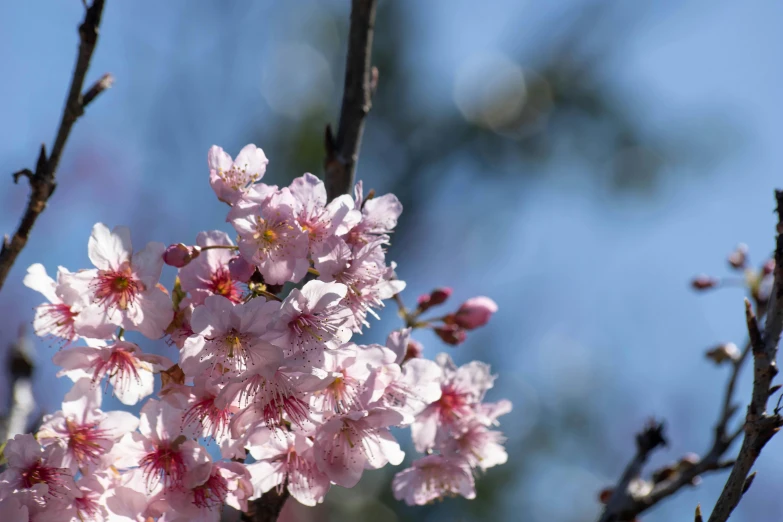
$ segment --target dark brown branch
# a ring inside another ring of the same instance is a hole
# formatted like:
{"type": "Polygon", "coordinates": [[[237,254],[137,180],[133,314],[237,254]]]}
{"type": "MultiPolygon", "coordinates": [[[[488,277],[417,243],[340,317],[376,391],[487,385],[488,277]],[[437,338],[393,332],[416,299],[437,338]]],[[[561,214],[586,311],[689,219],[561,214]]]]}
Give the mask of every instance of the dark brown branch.
{"type": "Polygon", "coordinates": [[[329,200],[351,191],[366,117],[371,108],[372,95],[377,85],[378,73],[371,66],[371,55],[377,0],[352,0],[344,89],[338,129],[335,138],[329,125],[326,130],[325,186],[329,200]]]}
{"type": "Polygon", "coordinates": [[[45,148],[42,144],[35,170],[24,169],[12,175],[16,183],[23,176],[28,178],[31,189],[28,203],[16,232],[10,239],[6,237],[0,249],[0,289],[1,289],[14,262],[26,244],[32,229],[38,217],[45,208],[56,187],[55,175],[63,151],[73,125],[83,113],[85,107],[101,92],[111,85],[110,77],[105,76],[82,97],[82,91],[86,74],[96,45],[105,0],[95,0],[86,10],[84,19],[79,28],[80,41],[77,59],[59,126],[51,152],[48,156],[45,148]]]}
{"type": "MultiPolygon", "coordinates": [[[[614,489],[615,492],[604,510],[600,521],[605,522],[620,522],[633,520],[639,515],[684,488],[692,485],[702,475],[734,467],[734,461],[726,461],[722,460],[732,443],[743,434],[743,426],[729,431],[729,423],[739,407],[733,400],[739,375],[744,364],[752,351],[753,341],[748,340],[739,358],[732,362],[732,369],[725,388],[718,420],[715,426],[713,442],[707,453],[696,462],[672,474],[667,479],[655,483],[650,491],[643,495],[634,497],[628,489],[628,482],[623,488],[622,479],[614,489]]],[[[755,338],[755,332],[750,331],[751,339],[755,338]]],[[[638,452],[631,463],[635,462],[638,457],[638,452]]]]}
{"type": "Polygon", "coordinates": [[[606,522],[615,521],[614,514],[621,511],[628,497],[627,493],[630,488],[632,482],[640,477],[644,466],[650,455],[656,448],[667,444],[664,434],[664,424],[654,421],[650,421],[643,431],[636,435],[637,450],[634,457],[626,467],[608,502],[600,522],[606,522]]]}
{"type": "Polygon", "coordinates": [[[749,303],[745,304],[748,329],[751,339],[754,367],[754,381],[751,401],[747,410],[743,441],[736,462],[709,518],[708,522],[726,522],[752,481],[749,474],[762,449],[783,424],[783,420],[776,410],[771,415],[767,411],[767,404],[773,379],[777,373],[776,359],[778,346],[783,328],[783,191],[777,190],[776,197],[778,222],[775,255],[774,281],[762,334],[749,303]]]}
{"type": "Polygon", "coordinates": [[[287,487],[278,492],[275,488],[265,493],[258,499],[249,503],[249,507],[248,512],[242,513],[241,518],[242,522],[259,522],[276,521],[289,495],[287,487]]]}

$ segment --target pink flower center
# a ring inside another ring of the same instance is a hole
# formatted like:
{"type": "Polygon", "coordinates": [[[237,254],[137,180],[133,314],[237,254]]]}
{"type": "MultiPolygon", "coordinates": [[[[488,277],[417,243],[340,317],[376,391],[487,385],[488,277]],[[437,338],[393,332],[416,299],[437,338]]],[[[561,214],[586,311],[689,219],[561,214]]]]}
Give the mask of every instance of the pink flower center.
{"type": "Polygon", "coordinates": [[[445,423],[450,423],[455,421],[470,414],[470,406],[466,394],[462,393],[450,386],[443,386],[441,397],[437,403],[441,421],[445,423]]]}
{"type": "Polygon", "coordinates": [[[207,287],[212,293],[224,296],[235,303],[239,303],[241,300],[241,292],[234,281],[232,280],[231,275],[227,267],[221,267],[213,273],[210,281],[207,287]]]}
{"type": "Polygon", "coordinates": [[[343,413],[360,406],[358,400],[358,392],[361,385],[357,380],[343,373],[340,377],[336,378],[327,388],[324,392],[325,396],[325,409],[331,410],[337,413],[343,413]]]}
{"type": "Polygon", "coordinates": [[[49,495],[56,497],[61,497],[68,491],[63,481],[63,476],[68,474],[66,469],[46,466],[39,460],[21,472],[21,484],[23,488],[27,489],[31,488],[37,484],[47,484],[49,487],[49,495]]]}
{"type": "Polygon", "coordinates": [[[218,471],[214,470],[208,480],[203,484],[193,489],[194,503],[198,508],[212,509],[223,504],[228,494],[228,483],[226,479],[220,475],[218,471]]]}
{"type": "Polygon", "coordinates": [[[57,304],[43,304],[38,307],[40,311],[40,316],[43,320],[40,324],[40,331],[68,340],[74,340],[78,337],[75,332],[74,320],[78,313],[72,311],[70,306],[62,303],[57,304]]]}
{"type": "Polygon", "coordinates": [[[134,303],[138,295],[145,290],[144,285],[134,277],[129,263],[123,263],[122,267],[118,270],[114,271],[100,270],[97,277],[91,284],[95,292],[96,301],[107,307],[114,307],[125,310],[134,303]]]}
{"type": "Polygon", "coordinates": [[[179,486],[185,473],[186,467],[181,452],[176,449],[172,448],[168,442],[160,442],[153,451],[145,455],[142,459],[139,464],[142,469],[149,489],[153,489],[159,482],[163,482],[164,487],[179,486]]]}
{"type": "Polygon", "coordinates": [[[307,403],[298,397],[292,395],[286,396],[275,397],[264,405],[263,410],[263,417],[266,424],[270,429],[278,428],[283,425],[284,419],[284,414],[287,414],[294,424],[301,425],[307,418],[309,410],[307,403]]]}
{"type": "Polygon", "coordinates": [[[248,173],[245,167],[241,167],[237,165],[234,165],[227,171],[220,169],[216,171],[219,177],[223,179],[225,183],[235,190],[245,189],[250,184],[258,181],[261,177],[259,173],[248,173]]]}
{"type": "Polygon", "coordinates": [[[322,317],[318,315],[308,313],[304,313],[294,317],[288,324],[289,329],[294,338],[294,345],[300,352],[314,346],[311,345],[325,342],[334,338],[337,334],[339,329],[340,323],[334,322],[330,322],[328,317],[322,317]]]}
{"type": "Polygon", "coordinates": [[[138,383],[140,380],[139,374],[137,369],[138,361],[132,352],[116,345],[112,350],[108,359],[98,358],[92,363],[93,373],[93,381],[97,382],[107,375],[111,378],[115,378],[115,387],[126,388],[131,385],[130,380],[135,379],[138,383]]]}
{"type": "Polygon", "coordinates": [[[68,432],[68,448],[73,454],[78,464],[81,466],[88,462],[96,463],[100,457],[104,454],[104,449],[101,443],[109,442],[106,430],[100,428],[98,423],[86,424],[78,424],[66,419],[66,428],[68,432]]]}
{"type": "Polygon", "coordinates": [[[331,223],[324,209],[316,209],[311,216],[304,211],[299,214],[297,219],[303,231],[307,233],[312,242],[316,242],[324,240],[328,233],[327,229],[331,223]]]}
{"type": "Polygon", "coordinates": [[[93,492],[82,489],[82,496],[74,499],[74,503],[78,513],[79,513],[79,520],[93,520],[97,519],[100,512],[99,495],[93,492]]]}
{"type": "Polygon", "coordinates": [[[215,396],[206,396],[192,405],[184,414],[183,419],[185,426],[194,422],[199,422],[204,430],[214,438],[222,435],[226,433],[231,416],[230,405],[222,409],[215,406],[215,396]]]}

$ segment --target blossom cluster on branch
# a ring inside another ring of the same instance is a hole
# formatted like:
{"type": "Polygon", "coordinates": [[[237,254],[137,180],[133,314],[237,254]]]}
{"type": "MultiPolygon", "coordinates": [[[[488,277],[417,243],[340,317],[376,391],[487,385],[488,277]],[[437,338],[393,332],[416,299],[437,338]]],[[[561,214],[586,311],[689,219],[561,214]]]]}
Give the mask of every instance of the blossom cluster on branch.
{"type": "Polygon", "coordinates": [[[308,173],[282,188],[261,183],[268,161],[262,150],[249,144],[233,159],[216,145],[208,151],[209,181],[219,200],[229,205],[227,218],[237,238],[218,230],[201,232],[193,245],[152,243],[134,251],[129,229],[95,224],[87,248],[93,268],[71,272],[60,266],[53,280],[40,263],[30,266],[24,283],[49,301],[35,309],[35,333],[59,339],[62,346],[52,359],[74,383],[58,412],[45,417],[37,434],[17,435],[3,447],[6,469],[0,476],[0,521],[216,521],[224,504],[242,510],[270,489],[287,490],[296,501],[311,506],[321,502],[332,484],[353,488],[366,470],[401,464],[405,457],[392,429],[410,426],[415,449],[425,455],[393,478],[394,497],[418,506],[452,494],[474,498],[476,475],[508,460],[496,419],[512,409],[509,401],[483,402],[495,379],[487,365],[476,361],[457,367],[445,352],[430,360],[423,357],[421,345],[411,338],[413,328],[431,328],[448,344],[462,343],[468,331],[484,325],[498,308],[486,296],[469,299],[454,312],[430,321],[420,315],[448,300],[450,289],[439,289],[420,298],[415,312],[406,311],[398,295],[404,288],[385,252],[403,207],[394,195],[364,194],[360,181],[353,192],[328,202],[323,182],[308,173]],[[391,332],[385,346],[355,342],[376,312],[390,297],[397,299],[407,327],[391,332]],[[109,389],[125,405],[141,405],[139,414],[100,410],[102,394],[109,389]],[[135,338],[166,339],[171,357],[143,352],[135,338]],[[174,282],[168,289],[159,281],[164,263],[179,269],[174,282]]]}

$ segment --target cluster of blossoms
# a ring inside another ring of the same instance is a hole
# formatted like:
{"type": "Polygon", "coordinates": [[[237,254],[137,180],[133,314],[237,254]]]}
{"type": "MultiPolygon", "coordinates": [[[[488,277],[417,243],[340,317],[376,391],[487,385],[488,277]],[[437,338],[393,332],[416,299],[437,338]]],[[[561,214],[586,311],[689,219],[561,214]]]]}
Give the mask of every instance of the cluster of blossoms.
{"type": "Polygon", "coordinates": [[[216,521],[224,504],[240,510],[269,490],[286,490],[303,505],[320,504],[332,484],[352,488],[366,470],[401,464],[405,456],[391,429],[410,426],[415,449],[426,454],[394,478],[394,495],[410,504],[423,504],[448,495],[475,496],[474,476],[507,460],[502,433],[492,429],[511,407],[509,402],[485,403],[482,399],[495,380],[487,365],[476,361],[457,368],[446,353],[426,360],[410,330],[427,326],[452,345],[464,339],[464,332],[485,324],[497,307],[487,297],[468,300],[456,312],[432,321],[418,319],[422,312],[447,300],[450,290],[441,289],[421,298],[415,313],[401,313],[410,327],[391,332],[385,345],[355,343],[371,315],[406,286],[396,276],[385,250],[402,209],[395,195],[364,196],[360,182],[353,197],[345,195],[328,202],[322,181],[308,173],[282,188],[260,184],[268,160],[260,149],[248,144],[234,160],[217,146],[209,150],[210,183],[218,198],[230,206],[227,218],[237,239],[222,231],[201,232],[193,245],[151,243],[134,252],[129,229],[95,224],[87,248],[94,268],[72,272],[60,267],[54,280],[37,264],[30,267],[24,284],[42,293],[49,302],[37,307],[33,326],[38,335],[59,338],[63,346],[52,359],[74,383],[59,412],[46,416],[37,435],[18,435],[4,446],[6,469],[0,476],[0,521],[216,521]],[[166,338],[171,357],[149,354],[124,337],[136,331],[150,340],[166,338]],[[102,394],[110,386],[123,405],[141,404],[140,414],[100,410],[102,394]],[[179,269],[170,291],[159,281],[164,263],[179,269]],[[154,399],[155,373],[161,384],[154,399]]]}

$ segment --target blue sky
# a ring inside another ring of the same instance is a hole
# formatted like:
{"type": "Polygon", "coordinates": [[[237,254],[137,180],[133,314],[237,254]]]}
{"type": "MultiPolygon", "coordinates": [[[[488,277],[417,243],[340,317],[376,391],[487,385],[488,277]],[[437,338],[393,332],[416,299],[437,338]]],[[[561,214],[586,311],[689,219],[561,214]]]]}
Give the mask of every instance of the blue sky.
{"type": "MultiPolygon", "coordinates": [[[[490,359],[501,363],[498,396],[510,395],[518,405],[506,424],[518,458],[525,458],[525,434],[536,421],[537,404],[577,397],[598,401],[617,461],[596,470],[589,455],[570,463],[542,461],[540,488],[569,487],[570,500],[588,514],[596,510],[594,492],[617,476],[632,447],[632,434],[650,414],[669,419],[672,445],[660,462],[707,447],[725,372],[706,364],[702,350],[720,341],[743,342],[742,292],[733,290],[695,296],[686,285],[695,273],[726,274],[725,256],[738,241],[747,243],[756,262],[771,250],[774,227],[772,188],[783,186],[783,110],[779,87],[783,82],[782,4],[770,0],[750,3],[694,1],[639,8],[641,15],[629,28],[618,27],[618,43],[600,70],[620,104],[630,108],[644,129],[673,141],[694,133],[703,147],[693,162],[672,163],[651,198],[611,195],[610,188],[586,179],[581,163],[567,154],[544,166],[541,177],[511,190],[495,181],[476,182],[471,175],[485,166],[474,158],[462,157],[448,164],[449,180],[431,199],[414,253],[399,274],[409,282],[408,300],[436,285],[453,285],[457,299],[485,293],[501,305],[495,322],[454,355],[461,362],[492,352],[490,359]]],[[[206,150],[215,142],[235,153],[247,139],[248,129],[277,115],[296,119],[299,105],[316,99],[337,108],[341,78],[330,66],[342,54],[336,1],[258,2],[216,9],[215,3],[155,2],[108,2],[101,38],[88,82],[110,70],[118,81],[98,100],[74,129],[59,171],[60,186],[0,295],[1,341],[6,345],[19,323],[29,321],[38,298],[20,284],[26,266],[34,262],[74,269],[87,266],[86,245],[92,223],[133,224],[135,242],[189,240],[200,230],[221,227],[224,209],[215,201],[207,183],[206,150]]],[[[33,163],[38,143],[52,139],[75,55],[79,0],[6,3],[0,6],[0,57],[7,80],[0,84],[0,171],[10,173],[33,163]]],[[[536,40],[561,29],[558,9],[576,9],[580,2],[509,1],[405,0],[406,26],[416,52],[402,58],[419,86],[409,103],[423,111],[454,111],[453,87],[461,66],[475,54],[525,55],[535,64],[536,40]]],[[[763,505],[768,520],[780,519],[783,503],[767,496],[780,477],[783,441],[772,440],[759,467],[760,473],[745,502],[763,505]]],[[[653,522],[688,516],[697,502],[710,506],[723,480],[709,479],[694,493],[684,494],[644,519],[653,522]]],[[[8,233],[16,226],[27,188],[0,182],[0,229],[8,233]]],[[[42,406],[53,410],[68,384],[61,382],[55,392],[50,382],[56,369],[44,363],[53,349],[41,342],[37,392],[42,406]]],[[[544,502],[528,515],[535,521],[556,519],[560,509],[544,502]]],[[[374,177],[372,160],[364,159],[358,176],[381,188],[385,181],[374,177]]],[[[423,335],[429,354],[441,349],[434,337],[423,335]]],[[[376,333],[384,336],[395,320],[391,312],[376,333]]],[[[503,509],[514,510],[517,500],[508,497],[503,509]]],[[[265,150],[274,169],[275,150],[265,150]]]]}

